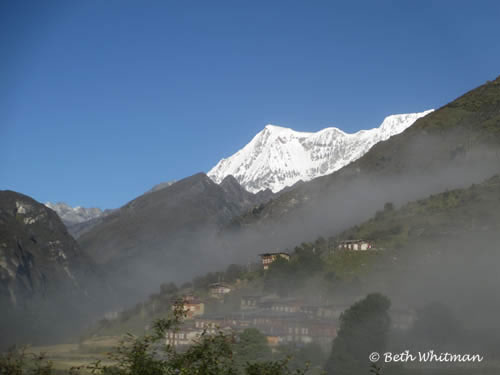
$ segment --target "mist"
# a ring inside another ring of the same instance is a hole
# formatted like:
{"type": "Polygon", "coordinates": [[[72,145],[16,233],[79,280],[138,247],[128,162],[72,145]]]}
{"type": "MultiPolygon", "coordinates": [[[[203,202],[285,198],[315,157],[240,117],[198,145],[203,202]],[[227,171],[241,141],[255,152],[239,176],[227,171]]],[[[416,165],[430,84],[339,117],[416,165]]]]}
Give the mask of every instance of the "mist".
{"type": "MultiPolygon", "coordinates": [[[[350,227],[370,218],[388,202],[399,206],[409,201],[424,198],[430,195],[457,188],[467,187],[474,183],[479,183],[499,171],[500,160],[496,152],[480,148],[471,151],[464,157],[440,161],[431,158],[424,160],[418,150],[431,150],[439,144],[438,138],[426,137],[430,145],[425,144],[422,140],[405,154],[404,160],[408,165],[418,164],[420,168],[411,168],[391,174],[361,170],[356,163],[329,176],[318,178],[278,197],[276,202],[291,194],[296,194],[298,202],[281,210],[276,218],[271,213],[266,217],[259,217],[259,222],[241,225],[235,229],[227,220],[220,225],[209,224],[195,227],[194,230],[177,232],[174,238],[163,237],[160,231],[150,237],[138,248],[134,249],[135,257],[124,259],[123,264],[114,264],[110,273],[110,282],[121,296],[120,308],[139,301],[157,290],[162,282],[184,283],[191,280],[194,276],[224,268],[231,263],[246,264],[258,261],[258,254],[269,251],[281,251],[293,248],[303,242],[313,241],[320,236],[326,237],[333,236],[350,227]],[[432,168],[425,168],[425,162],[430,160],[434,163],[432,168]]],[[[293,203],[293,199],[284,200],[286,204],[293,203]]]]}
{"type": "MultiPolygon", "coordinates": [[[[410,201],[425,198],[430,195],[479,183],[500,171],[498,153],[485,146],[472,148],[451,158],[438,159],[432,150],[439,148],[440,138],[425,136],[414,143],[395,164],[405,165],[393,170],[369,170],[363,168],[363,161],[356,162],[329,176],[321,177],[282,194],[266,205],[261,216],[253,217],[249,208],[239,211],[241,216],[225,213],[223,221],[201,220],[196,224],[165,237],[160,224],[147,230],[148,235],[128,250],[130,255],[110,265],[100,264],[96,265],[106,280],[89,290],[90,297],[85,309],[62,309],[66,302],[54,298],[54,303],[43,307],[39,326],[40,332],[24,332],[20,322],[13,330],[21,341],[35,334],[45,341],[55,342],[63,338],[76,337],[103,317],[106,312],[126,310],[157,292],[162,283],[173,282],[180,285],[208,272],[224,270],[229,264],[249,265],[258,261],[258,254],[270,251],[291,251],[301,243],[314,241],[319,237],[331,237],[374,216],[388,201],[398,207],[410,201]],[[234,218],[251,217],[249,221],[234,225],[234,218]],[[53,330],[54,319],[59,322],[60,330],[53,330]]],[[[374,272],[362,283],[347,283],[333,294],[317,288],[324,281],[310,280],[299,293],[316,302],[326,300],[346,307],[370,292],[382,292],[392,300],[393,306],[405,306],[417,311],[436,301],[448,307],[464,329],[474,333],[475,343],[495,341],[496,334],[488,338],[481,333],[489,327],[493,327],[500,308],[500,301],[495,294],[499,281],[495,272],[499,264],[499,258],[493,249],[499,238],[494,230],[475,233],[467,232],[460,236],[440,238],[426,245],[426,249],[404,249],[398,256],[398,267],[382,274],[374,272]]],[[[471,334],[463,338],[466,346],[471,334]]],[[[400,347],[397,337],[393,345],[400,347]]],[[[148,198],[155,197],[153,192],[148,198]]]]}

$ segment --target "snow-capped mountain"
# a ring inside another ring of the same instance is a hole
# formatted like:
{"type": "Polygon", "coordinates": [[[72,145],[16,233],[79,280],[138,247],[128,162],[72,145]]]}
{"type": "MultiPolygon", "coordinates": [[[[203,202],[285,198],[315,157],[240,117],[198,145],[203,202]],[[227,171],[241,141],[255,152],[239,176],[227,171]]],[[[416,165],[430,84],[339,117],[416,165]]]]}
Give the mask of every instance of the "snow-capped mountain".
{"type": "Polygon", "coordinates": [[[222,159],[217,165],[208,172],[208,176],[218,184],[227,176],[232,174],[241,185],[251,192],[256,192],[269,188],[275,193],[301,180],[307,181],[317,177],[332,173],[362,156],[375,144],[403,131],[413,124],[416,120],[428,114],[434,110],[429,110],[421,113],[401,114],[387,116],[379,127],[368,130],[362,130],[352,134],[348,134],[335,127],[326,128],[315,133],[295,131],[289,128],[272,125],[268,125],[260,132],[242,149],[226,159],[222,159]]]}
{"type": "Polygon", "coordinates": [[[87,208],[78,206],[76,207],[72,207],[65,203],[61,202],[55,203],[48,202],[44,205],[55,211],[61,219],[66,225],[71,225],[81,223],[102,216],[105,212],[99,208],[87,208]]]}

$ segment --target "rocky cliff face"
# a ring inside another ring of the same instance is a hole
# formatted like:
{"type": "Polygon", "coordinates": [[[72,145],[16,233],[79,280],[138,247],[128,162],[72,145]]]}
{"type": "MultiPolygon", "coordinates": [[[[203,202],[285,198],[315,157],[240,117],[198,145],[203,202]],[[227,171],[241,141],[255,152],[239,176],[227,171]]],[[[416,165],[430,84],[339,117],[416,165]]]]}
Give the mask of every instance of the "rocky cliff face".
{"type": "Polygon", "coordinates": [[[228,200],[234,202],[238,202],[238,203],[242,210],[247,209],[252,207],[266,202],[276,195],[272,191],[268,189],[260,191],[256,194],[251,193],[244,189],[232,175],[228,175],[220,184],[220,186],[224,191],[228,200]]]}
{"type": "Polygon", "coordinates": [[[76,242],[69,234],[57,214],[43,205],[24,195],[10,191],[0,191],[0,275],[2,294],[14,305],[22,303],[27,297],[42,296],[58,291],[63,291],[73,293],[87,293],[85,285],[81,280],[87,272],[92,272],[92,264],[90,260],[81,250],[76,242]]]}
{"type": "MultiPolygon", "coordinates": [[[[11,191],[0,191],[0,300],[2,319],[0,326],[2,330],[8,330],[20,324],[25,326],[26,337],[32,338],[31,333],[43,329],[43,321],[48,316],[59,320],[60,326],[64,325],[62,315],[73,320],[72,324],[77,326],[78,317],[69,315],[70,307],[73,315],[77,310],[84,311],[85,302],[93,300],[96,284],[102,288],[105,284],[92,260],[82,251],[56,213],[42,204],[27,196],[11,191]]],[[[18,328],[15,332],[16,338],[22,337],[18,328]]],[[[52,327],[53,332],[57,331],[58,327],[52,327]]]]}

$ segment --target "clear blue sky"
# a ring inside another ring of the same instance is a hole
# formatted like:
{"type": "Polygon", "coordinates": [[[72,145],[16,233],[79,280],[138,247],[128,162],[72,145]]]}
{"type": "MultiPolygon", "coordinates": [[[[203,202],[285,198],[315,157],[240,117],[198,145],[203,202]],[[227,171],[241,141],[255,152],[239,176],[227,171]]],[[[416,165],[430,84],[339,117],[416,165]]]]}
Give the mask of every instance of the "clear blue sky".
{"type": "Polygon", "coordinates": [[[0,189],[10,189],[27,194],[40,201],[64,201],[70,204],[106,208],[119,207],[159,182],[182,178],[200,171],[207,171],[220,159],[237,151],[269,122],[305,131],[315,131],[328,126],[336,126],[350,132],[376,126],[389,114],[420,111],[441,106],[468,90],[500,75],[500,1],[347,1],[340,3],[333,1],[124,1],[5,1],[0,6],[0,189]]]}

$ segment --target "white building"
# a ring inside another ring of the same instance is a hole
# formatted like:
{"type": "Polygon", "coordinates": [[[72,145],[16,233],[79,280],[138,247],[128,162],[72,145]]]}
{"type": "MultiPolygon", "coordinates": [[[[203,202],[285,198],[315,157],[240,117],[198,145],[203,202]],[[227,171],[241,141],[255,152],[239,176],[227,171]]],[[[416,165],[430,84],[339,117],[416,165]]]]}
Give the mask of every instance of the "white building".
{"type": "Polygon", "coordinates": [[[374,248],[373,244],[370,242],[365,240],[359,239],[357,240],[346,240],[340,241],[337,247],[340,250],[342,250],[365,251],[374,248]]]}
{"type": "Polygon", "coordinates": [[[210,296],[217,298],[220,298],[229,293],[232,291],[232,288],[228,285],[224,283],[214,283],[210,285],[209,286],[209,292],[210,296]]]}

